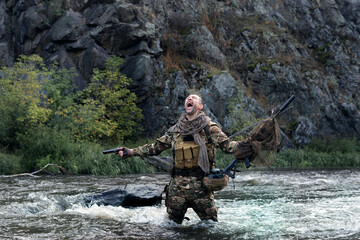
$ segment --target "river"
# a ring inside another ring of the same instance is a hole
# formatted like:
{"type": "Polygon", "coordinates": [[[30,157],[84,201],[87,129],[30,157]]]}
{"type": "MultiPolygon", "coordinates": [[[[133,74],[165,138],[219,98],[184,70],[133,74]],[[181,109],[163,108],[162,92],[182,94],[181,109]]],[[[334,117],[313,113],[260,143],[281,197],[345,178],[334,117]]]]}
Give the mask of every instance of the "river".
{"type": "Polygon", "coordinates": [[[230,180],[228,188],[215,193],[219,222],[200,221],[191,208],[186,215],[190,220],[178,225],[168,220],[164,204],[157,206],[133,208],[94,205],[87,207],[82,203],[85,196],[131,184],[156,186],[162,188],[169,180],[169,176],[164,174],[107,176],[52,176],[8,178],[0,176],[0,239],[162,239],[360,239],[360,170],[332,170],[330,171],[248,171],[238,172],[234,181],[230,180]]]}

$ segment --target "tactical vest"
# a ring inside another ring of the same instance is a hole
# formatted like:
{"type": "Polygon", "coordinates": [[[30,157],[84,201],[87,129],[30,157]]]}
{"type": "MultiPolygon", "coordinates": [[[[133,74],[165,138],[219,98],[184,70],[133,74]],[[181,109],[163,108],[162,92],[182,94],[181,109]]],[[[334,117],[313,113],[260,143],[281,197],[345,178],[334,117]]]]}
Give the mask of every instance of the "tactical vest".
{"type": "MultiPolygon", "coordinates": [[[[185,136],[179,135],[176,141],[174,148],[174,153],[175,167],[178,169],[192,169],[199,168],[198,161],[200,149],[199,145],[196,144],[192,136],[185,136]]],[[[215,151],[215,147],[213,146],[209,131],[209,125],[204,128],[207,137],[206,142],[206,146],[210,163],[210,166],[212,166],[214,162],[215,151]]]]}

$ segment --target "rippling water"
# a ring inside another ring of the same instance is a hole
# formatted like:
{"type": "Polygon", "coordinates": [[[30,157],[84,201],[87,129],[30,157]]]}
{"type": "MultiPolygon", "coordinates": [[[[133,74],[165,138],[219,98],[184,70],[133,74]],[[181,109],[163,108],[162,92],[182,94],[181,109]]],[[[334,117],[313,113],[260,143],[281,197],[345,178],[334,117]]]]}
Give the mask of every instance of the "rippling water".
{"type": "Polygon", "coordinates": [[[201,222],[191,208],[185,215],[191,219],[179,226],[167,219],[165,206],[143,207],[133,209],[109,206],[96,206],[86,207],[82,201],[85,196],[132,184],[159,186],[160,190],[169,180],[169,176],[164,174],[146,175],[126,175],[114,177],[102,176],[66,176],[62,177],[14,178],[0,177],[0,239],[360,239],[360,171],[340,170],[342,171],[303,171],[261,172],[247,171],[238,173],[234,181],[230,181],[229,185],[226,189],[216,193],[216,203],[219,210],[219,223],[208,221],[201,222]]]}

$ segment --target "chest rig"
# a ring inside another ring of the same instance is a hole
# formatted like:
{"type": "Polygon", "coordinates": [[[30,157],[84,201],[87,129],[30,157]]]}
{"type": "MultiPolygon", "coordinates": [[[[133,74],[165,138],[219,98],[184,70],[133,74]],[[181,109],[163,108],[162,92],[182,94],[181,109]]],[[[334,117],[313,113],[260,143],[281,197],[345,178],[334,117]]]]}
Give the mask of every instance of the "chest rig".
{"type": "MultiPolygon", "coordinates": [[[[199,168],[198,161],[199,157],[200,147],[195,142],[193,136],[189,135],[183,136],[184,135],[179,135],[176,140],[176,142],[173,148],[174,157],[175,163],[175,168],[184,170],[189,169],[194,169],[199,168]]],[[[211,136],[210,137],[209,124],[204,129],[206,136],[206,146],[210,163],[210,166],[212,166],[214,162],[215,151],[215,147],[213,146],[211,136]]]]}

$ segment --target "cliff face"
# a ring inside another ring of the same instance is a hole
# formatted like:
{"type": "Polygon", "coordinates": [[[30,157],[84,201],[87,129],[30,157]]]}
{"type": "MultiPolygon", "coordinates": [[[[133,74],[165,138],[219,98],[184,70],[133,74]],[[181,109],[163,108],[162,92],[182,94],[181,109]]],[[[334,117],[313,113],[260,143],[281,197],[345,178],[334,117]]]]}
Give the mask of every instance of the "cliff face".
{"type": "Polygon", "coordinates": [[[0,66],[11,65],[19,54],[40,54],[48,63],[56,61],[65,67],[74,67],[79,73],[76,83],[80,88],[86,86],[94,67],[103,68],[106,57],[112,54],[122,56],[126,61],[122,68],[123,73],[134,79],[130,89],[136,93],[146,119],[145,128],[149,135],[158,133],[168,128],[183,111],[183,102],[188,93],[194,90],[202,94],[208,113],[226,129],[231,127],[228,104],[242,93],[237,107],[261,117],[268,115],[268,110],[282,103],[291,95],[295,95],[294,108],[281,116],[279,120],[283,130],[298,144],[307,144],[313,136],[360,136],[359,69],[360,45],[360,2],[356,0],[329,0],[325,1],[295,0],[226,0],[222,1],[162,0],[74,0],[70,1],[64,0],[2,0],[0,4],[0,66]]]}

